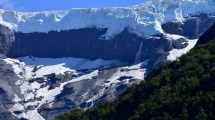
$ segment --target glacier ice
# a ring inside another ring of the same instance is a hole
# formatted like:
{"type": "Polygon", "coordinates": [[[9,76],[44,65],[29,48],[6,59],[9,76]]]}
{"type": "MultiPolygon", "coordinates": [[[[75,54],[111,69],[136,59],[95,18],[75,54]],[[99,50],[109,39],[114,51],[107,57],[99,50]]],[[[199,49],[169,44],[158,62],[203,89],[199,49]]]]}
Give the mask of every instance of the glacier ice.
{"type": "Polygon", "coordinates": [[[150,1],[139,5],[128,7],[104,8],[100,8],[78,9],[78,8],[65,11],[55,11],[33,12],[19,12],[3,10],[0,10],[0,23],[14,30],[19,31],[26,33],[33,32],[47,32],[53,30],[58,31],[72,29],[76,29],[90,27],[105,28],[109,28],[105,35],[106,39],[113,37],[122,31],[127,27],[132,32],[143,37],[150,37],[151,35],[158,34],[162,32],[160,25],[169,21],[183,22],[184,18],[190,15],[204,13],[212,15],[215,15],[215,5],[214,0],[152,0],[150,1]]]}

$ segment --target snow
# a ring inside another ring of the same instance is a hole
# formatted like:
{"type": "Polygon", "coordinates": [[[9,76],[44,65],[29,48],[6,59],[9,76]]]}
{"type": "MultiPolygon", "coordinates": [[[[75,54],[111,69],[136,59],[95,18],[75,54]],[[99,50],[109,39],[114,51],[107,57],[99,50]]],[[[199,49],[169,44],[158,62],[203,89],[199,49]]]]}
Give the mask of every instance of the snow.
{"type": "Polygon", "coordinates": [[[90,69],[99,68],[103,66],[121,65],[122,63],[121,61],[117,60],[107,60],[99,59],[92,61],[87,59],[79,58],[71,58],[73,57],[67,58],[39,58],[28,56],[27,57],[23,57],[19,58],[17,58],[26,64],[26,65],[33,66],[49,66],[58,65],[63,66],[67,68],[79,70],[84,69],[90,69]]]}
{"type": "Polygon", "coordinates": [[[39,78],[52,73],[59,74],[63,74],[66,72],[75,72],[76,70],[87,69],[93,69],[100,68],[106,66],[119,66],[125,64],[120,61],[116,60],[105,60],[99,59],[92,61],[87,59],[79,58],[71,58],[73,57],[67,58],[39,58],[27,56],[28,57],[22,57],[17,59],[19,60],[13,59],[9,59],[11,58],[3,59],[9,64],[13,64],[13,68],[16,74],[19,76],[20,73],[24,73],[24,79],[39,78]],[[24,68],[20,67],[22,66],[26,66],[24,68]]]}
{"type": "Polygon", "coordinates": [[[171,40],[177,40],[181,38],[185,38],[184,37],[179,35],[173,34],[171,34],[165,33],[166,38],[167,38],[171,40]]]}
{"type": "MultiPolygon", "coordinates": [[[[79,81],[89,79],[93,79],[91,78],[98,75],[98,70],[96,70],[90,73],[77,78],[71,80],[67,82],[62,83],[60,86],[61,87],[57,87],[51,90],[47,89],[50,87],[48,86],[44,88],[40,88],[40,84],[36,82],[30,84],[27,80],[20,86],[21,92],[24,96],[25,97],[25,101],[29,100],[33,100],[35,98],[43,97],[41,101],[31,102],[27,103],[23,105],[19,103],[16,103],[10,110],[13,114],[13,111],[25,110],[25,107],[30,106],[38,105],[37,106],[34,110],[28,110],[25,114],[17,115],[19,116],[15,115],[16,116],[19,118],[23,118],[22,117],[26,118],[30,120],[45,120],[38,112],[37,110],[44,104],[47,103],[52,103],[52,102],[58,94],[60,94],[66,84],[79,81]],[[41,89],[38,89],[39,88],[41,89]],[[29,92],[30,91],[32,92],[29,92]]],[[[21,102],[16,100],[20,100],[20,99],[15,97],[14,102],[21,102]]]]}
{"type": "MultiPolygon", "coordinates": [[[[45,120],[37,111],[42,105],[47,104],[51,107],[56,96],[61,93],[65,85],[71,83],[93,78],[94,77],[99,75],[99,68],[103,67],[103,65],[108,66],[115,66],[117,70],[113,75],[108,78],[109,83],[105,83],[101,86],[104,86],[99,93],[87,101],[89,103],[89,107],[93,107],[95,101],[101,97],[113,85],[119,82],[120,77],[128,76],[134,79],[138,79],[143,80],[145,76],[146,69],[142,67],[148,64],[148,60],[142,63],[137,64],[132,66],[116,67],[120,65],[126,65],[120,61],[112,60],[103,60],[99,59],[94,61],[78,58],[59,58],[55,59],[47,58],[39,58],[31,57],[27,56],[27,57],[18,58],[19,60],[15,59],[7,58],[3,60],[12,66],[14,70],[20,78],[16,84],[20,87],[21,93],[25,98],[20,99],[15,93],[13,102],[14,101],[15,103],[11,109],[8,110],[18,118],[26,118],[30,120],[45,120]],[[83,69],[91,69],[91,72],[86,74],[80,75],[68,81],[60,83],[59,87],[56,87],[52,89],[49,89],[49,85],[41,87],[45,83],[39,83],[36,81],[32,82],[28,81],[34,78],[38,78],[42,77],[45,78],[44,75],[51,74],[51,72],[56,72],[53,70],[49,70],[49,68],[56,69],[62,69],[58,73],[62,74],[65,72],[72,71],[74,74],[78,74],[78,70],[83,69]],[[15,111],[23,111],[30,106],[34,106],[36,109],[28,110],[18,115],[13,113],[15,111]],[[38,71],[43,68],[47,70],[42,70],[44,73],[38,71]],[[43,98],[39,101],[34,98],[43,98]],[[59,65],[58,68],[56,68],[56,64],[59,65]],[[23,102],[23,100],[28,102],[23,102]],[[65,62],[63,63],[60,62],[65,62]]],[[[126,83],[130,82],[126,79],[126,83]]]]}
{"type": "Polygon", "coordinates": [[[21,101],[19,97],[18,98],[17,94],[15,94],[14,97],[13,101],[16,102],[17,102],[21,101]]]}
{"type": "Polygon", "coordinates": [[[16,85],[20,86],[21,94],[25,97],[23,98],[25,99],[20,99],[15,93],[13,101],[16,103],[11,109],[9,109],[16,117],[21,118],[27,118],[31,120],[44,120],[44,118],[38,113],[37,109],[39,109],[42,105],[47,103],[52,106],[53,99],[54,101],[56,95],[60,94],[66,84],[83,80],[90,79],[95,76],[98,76],[98,69],[105,66],[110,66],[114,67],[126,64],[116,60],[105,60],[99,59],[92,61],[86,59],[78,58],[39,58],[27,56],[28,57],[23,57],[15,59],[8,58],[4,59],[3,60],[8,64],[12,65],[14,71],[20,79],[16,81],[16,85]],[[78,74],[78,70],[82,70],[83,69],[92,69],[92,71],[91,72],[86,74],[80,75],[73,79],[66,82],[61,83],[60,86],[50,90],[48,85],[44,87],[40,87],[45,84],[43,83],[39,83],[36,81],[32,82],[28,81],[34,78],[45,78],[45,75],[49,75],[53,73],[57,75],[60,74],[65,74],[66,72],[70,72],[76,74],[78,74]],[[24,113],[17,115],[12,112],[17,111],[22,111],[29,106],[35,106],[37,107],[33,110],[29,110],[24,113]],[[42,101],[36,101],[38,100],[31,102],[37,98],[41,98],[42,96],[42,101]],[[21,101],[25,100],[23,101],[30,101],[24,103],[21,101]]]}
{"type": "Polygon", "coordinates": [[[78,9],[78,8],[65,11],[55,11],[33,12],[26,12],[28,13],[10,11],[4,10],[0,10],[0,23],[14,30],[19,31],[26,33],[33,32],[47,32],[53,30],[58,31],[72,29],[77,29],[89,27],[108,28],[107,34],[102,35],[107,39],[114,37],[117,34],[124,30],[124,28],[129,28],[130,31],[144,37],[149,37],[152,35],[162,33],[161,24],[171,21],[183,22],[185,17],[196,14],[204,13],[208,14],[215,15],[215,4],[214,0],[152,0],[142,4],[130,7],[118,8],[100,8],[78,9]]]}
{"type": "Polygon", "coordinates": [[[20,103],[18,103],[14,105],[13,108],[10,109],[13,111],[24,110],[23,104],[22,106],[20,103]]]}
{"type": "MultiPolygon", "coordinates": [[[[60,86],[50,90],[49,89],[48,90],[49,86],[42,88],[41,88],[37,90],[34,88],[36,88],[40,85],[36,85],[35,87],[35,83],[31,84],[28,83],[28,81],[25,81],[23,85],[20,86],[20,88],[25,97],[26,100],[33,100],[36,96],[36,98],[43,97],[41,101],[32,102],[25,104],[25,108],[26,107],[30,105],[37,105],[37,106],[34,110],[30,110],[25,113],[23,117],[27,118],[31,120],[45,120],[40,115],[37,110],[44,104],[47,103],[52,103],[52,102],[58,94],[60,94],[66,84],[79,81],[89,79],[93,79],[91,78],[98,75],[98,70],[96,70],[90,73],[77,78],[71,80],[67,82],[62,83],[60,86]],[[30,93],[27,91],[31,91],[30,93]]],[[[17,105],[19,105],[20,108],[21,106],[20,104],[15,104],[11,110],[12,111],[18,110],[17,109],[17,105]]]]}
{"type": "Polygon", "coordinates": [[[13,69],[13,70],[17,75],[18,76],[20,77],[20,75],[22,72],[22,68],[20,68],[21,66],[19,64],[19,60],[12,59],[8,58],[9,59],[4,59],[4,61],[8,64],[12,64],[13,66],[12,65],[13,69]]]}
{"type": "Polygon", "coordinates": [[[30,120],[45,120],[38,112],[37,110],[30,110],[32,111],[27,111],[26,116],[25,114],[25,118],[28,118],[30,120]]]}
{"type": "Polygon", "coordinates": [[[185,54],[193,48],[196,44],[198,40],[199,39],[191,40],[187,39],[188,43],[188,46],[186,48],[180,49],[174,49],[170,51],[168,57],[167,55],[167,60],[172,61],[178,60],[176,59],[180,57],[184,54],[185,54]]]}
{"type": "Polygon", "coordinates": [[[183,44],[188,43],[188,46],[182,49],[172,49],[170,52],[169,50],[169,55],[168,55],[166,60],[169,61],[174,61],[176,60],[184,54],[185,54],[191,50],[196,44],[198,40],[199,39],[189,39],[183,36],[172,34],[164,33],[166,34],[164,34],[167,39],[172,40],[174,40],[183,39],[187,41],[180,44],[183,44]]]}
{"type": "MultiPolygon", "coordinates": [[[[96,95],[91,98],[85,102],[87,102],[87,108],[86,106],[85,110],[94,106],[95,103],[94,102],[104,95],[106,91],[107,92],[111,87],[111,86],[116,84],[117,83],[121,81],[119,79],[122,77],[132,77],[130,78],[135,79],[144,80],[144,79],[146,76],[147,71],[146,68],[142,68],[142,66],[144,66],[148,64],[148,60],[145,61],[141,63],[137,64],[131,66],[119,67],[115,73],[111,76],[110,77],[107,81],[109,82],[107,83],[106,83],[102,86],[105,86],[100,90],[99,94],[96,95]]],[[[130,79],[127,79],[126,82],[126,83],[130,83],[129,82],[130,79]]]]}
{"type": "Polygon", "coordinates": [[[40,103],[39,107],[45,103],[47,102],[49,103],[53,101],[56,95],[60,94],[63,89],[63,88],[66,84],[79,81],[89,79],[93,79],[91,78],[98,75],[98,70],[96,70],[90,73],[77,78],[70,80],[72,81],[65,82],[60,85],[61,86],[51,90],[48,90],[48,87],[39,89],[37,93],[36,97],[42,97],[40,96],[44,97],[40,103]]]}

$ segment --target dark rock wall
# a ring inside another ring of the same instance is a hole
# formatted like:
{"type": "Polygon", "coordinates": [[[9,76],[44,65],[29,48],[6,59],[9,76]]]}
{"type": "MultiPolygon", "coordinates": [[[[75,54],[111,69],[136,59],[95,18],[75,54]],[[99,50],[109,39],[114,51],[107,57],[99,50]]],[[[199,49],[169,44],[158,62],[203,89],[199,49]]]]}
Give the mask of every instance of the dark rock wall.
{"type": "Polygon", "coordinates": [[[52,58],[67,57],[76,57],[81,58],[96,59],[100,58],[105,59],[117,59],[128,62],[133,63],[137,52],[139,48],[140,41],[143,40],[135,35],[128,32],[128,30],[125,30],[121,33],[110,40],[104,40],[100,39],[102,35],[106,33],[107,29],[87,28],[82,29],[74,30],[68,30],[59,32],[53,31],[46,33],[15,33],[16,39],[12,47],[9,52],[8,57],[15,57],[26,56],[31,55],[37,57],[48,57],[52,58]]]}
{"type": "Polygon", "coordinates": [[[8,28],[2,25],[0,25],[0,58],[1,58],[7,54],[10,49],[12,45],[15,40],[14,32],[8,28]]]}
{"type": "Polygon", "coordinates": [[[142,41],[142,46],[140,58],[140,62],[150,59],[150,60],[153,63],[149,66],[153,66],[156,61],[161,61],[165,60],[166,56],[167,56],[169,51],[173,49],[180,49],[186,47],[186,46],[179,44],[186,41],[180,40],[171,41],[167,39],[162,35],[155,36],[160,39],[151,38],[149,39],[141,38],[136,35],[131,33],[126,29],[122,32],[111,39],[107,40],[101,39],[101,35],[105,34],[107,29],[87,28],[82,29],[74,30],[68,30],[59,32],[53,31],[46,33],[15,33],[16,39],[12,47],[6,56],[13,57],[31,56],[40,57],[58,58],[61,57],[72,57],[85,58],[93,60],[100,58],[108,60],[113,59],[121,60],[122,61],[133,64],[135,61],[136,56],[139,50],[142,41]],[[162,58],[161,60],[158,58],[162,58]]]}

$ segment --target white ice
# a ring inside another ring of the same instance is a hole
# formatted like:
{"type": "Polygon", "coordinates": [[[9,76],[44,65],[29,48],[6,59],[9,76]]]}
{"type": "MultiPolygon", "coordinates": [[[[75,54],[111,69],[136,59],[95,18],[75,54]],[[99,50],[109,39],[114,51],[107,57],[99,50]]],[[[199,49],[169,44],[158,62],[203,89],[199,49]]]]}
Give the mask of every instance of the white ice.
{"type": "Polygon", "coordinates": [[[130,7],[108,8],[100,8],[78,9],[78,8],[65,11],[56,11],[34,12],[19,12],[3,10],[0,10],[0,23],[14,30],[19,31],[26,33],[33,32],[47,32],[53,30],[59,31],[64,30],[73,29],[77,29],[89,27],[108,28],[107,32],[104,36],[108,39],[113,37],[117,34],[121,32],[125,28],[129,28],[130,31],[144,37],[149,37],[152,35],[162,33],[161,24],[171,21],[183,22],[185,17],[192,15],[203,13],[215,15],[215,0],[149,0],[151,1],[142,4],[130,7]]]}

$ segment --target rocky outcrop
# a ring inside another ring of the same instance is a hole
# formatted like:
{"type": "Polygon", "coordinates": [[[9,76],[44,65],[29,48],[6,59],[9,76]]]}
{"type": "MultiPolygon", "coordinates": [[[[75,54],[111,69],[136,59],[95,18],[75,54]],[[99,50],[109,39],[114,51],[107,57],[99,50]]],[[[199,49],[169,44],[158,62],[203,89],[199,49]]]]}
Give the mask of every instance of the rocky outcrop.
{"type": "Polygon", "coordinates": [[[190,39],[197,39],[211,26],[212,26],[215,21],[215,17],[209,17],[209,15],[205,14],[199,14],[201,15],[192,16],[187,18],[185,22],[182,23],[178,22],[172,22],[166,23],[162,25],[162,29],[166,32],[171,34],[175,34],[188,37],[190,39]]]}

